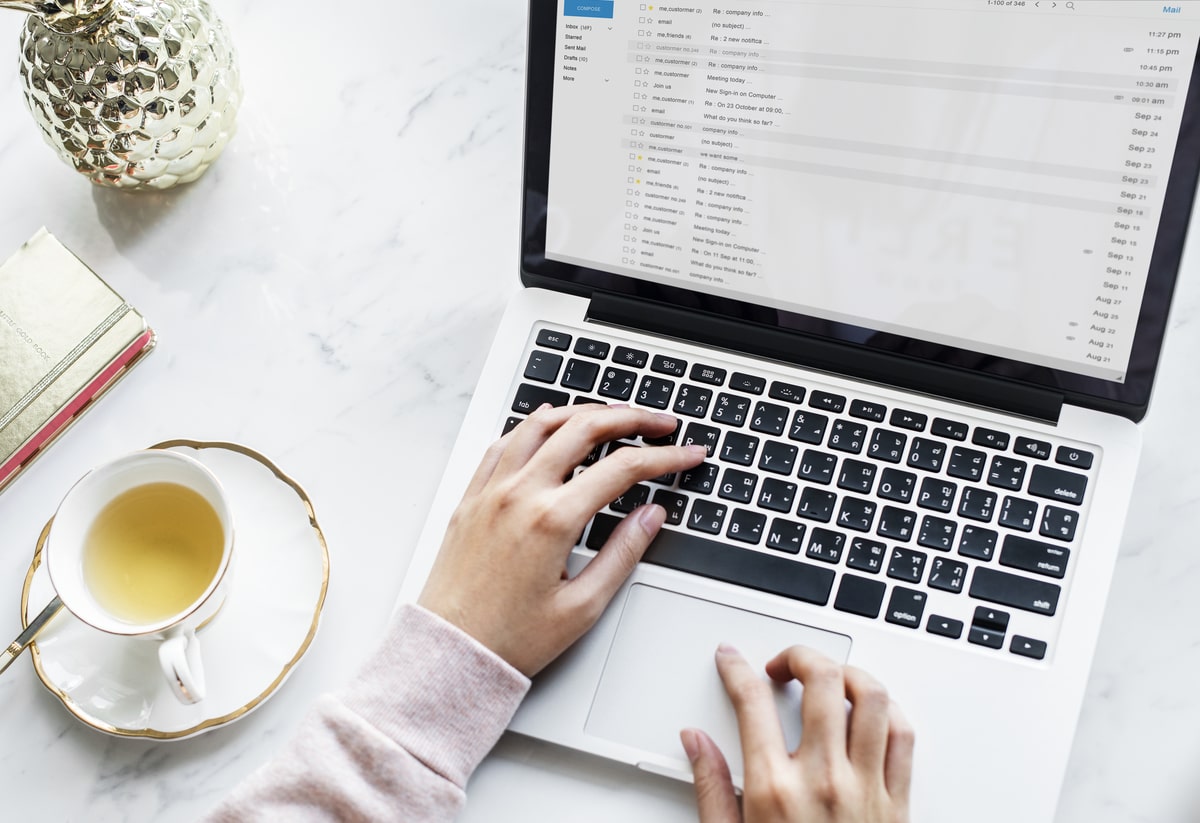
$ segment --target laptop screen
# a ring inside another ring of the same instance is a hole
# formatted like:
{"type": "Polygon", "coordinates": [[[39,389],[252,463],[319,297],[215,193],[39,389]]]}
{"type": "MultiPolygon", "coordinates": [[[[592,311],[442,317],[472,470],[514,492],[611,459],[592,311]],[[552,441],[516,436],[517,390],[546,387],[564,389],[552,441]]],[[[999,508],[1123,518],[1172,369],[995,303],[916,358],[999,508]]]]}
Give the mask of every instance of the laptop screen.
{"type": "Polygon", "coordinates": [[[526,275],[657,299],[1059,389],[1068,394],[1145,407],[1153,376],[1194,192],[1200,140],[1193,83],[1200,32],[1200,1],[1171,4],[1113,0],[875,0],[861,3],[794,0],[729,0],[701,5],[614,0],[534,0],[532,7],[525,264],[526,275]]]}

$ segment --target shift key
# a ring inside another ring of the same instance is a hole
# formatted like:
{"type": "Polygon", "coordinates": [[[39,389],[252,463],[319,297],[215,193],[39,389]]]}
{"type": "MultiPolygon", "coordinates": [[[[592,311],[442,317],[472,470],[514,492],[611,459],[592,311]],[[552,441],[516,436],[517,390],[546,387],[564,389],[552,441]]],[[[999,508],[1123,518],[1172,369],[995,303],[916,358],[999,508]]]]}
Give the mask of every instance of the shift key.
{"type": "Polygon", "coordinates": [[[1088,480],[1087,476],[1042,465],[1032,467],[1029,484],[1029,491],[1031,495],[1077,505],[1082,503],[1088,480]]]}
{"type": "Polygon", "coordinates": [[[971,597],[1047,616],[1051,616],[1055,614],[1061,590],[1060,586],[1044,581],[987,568],[980,567],[975,570],[969,592],[971,597]]]}

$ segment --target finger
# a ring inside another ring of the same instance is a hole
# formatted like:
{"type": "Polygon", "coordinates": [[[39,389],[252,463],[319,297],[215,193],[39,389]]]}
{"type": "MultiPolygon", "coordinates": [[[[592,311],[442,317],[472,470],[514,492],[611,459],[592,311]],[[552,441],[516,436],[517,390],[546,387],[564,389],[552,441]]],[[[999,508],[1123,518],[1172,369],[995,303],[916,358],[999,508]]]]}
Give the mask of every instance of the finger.
{"type": "Polygon", "coordinates": [[[777,761],[788,756],[781,725],[770,687],[736,650],[722,643],[716,654],[716,664],[726,691],[730,698],[737,718],[742,747],[745,774],[756,773],[769,774],[776,766],[777,761]]]}
{"type": "Polygon", "coordinates": [[[849,719],[848,746],[847,752],[851,762],[861,773],[871,775],[882,775],[889,742],[889,730],[891,702],[886,689],[876,678],[856,667],[846,666],[844,670],[845,693],[852,706],[849,719]]]}
{"type": "Polygon", "coordinates": [[[500,460],[506,449],[511,442],[512,432],[506,434],[491,444],[485,452],[464,493],[464,500],[477,496],[487,484],[493,475],[500,460]]]}
{"type": "Polygon", "coordinates": [[[717,745],[705,732],[693,729],[683,729],[680,734],[681,742],[693,769],[693,780],[697,800],[700,823],[740,823],[741,818],[727,761],[717,745]]]}
{"type": "Polygon", "coordinates": [[[510,439],[505,447],[501,459],[493,471],[500,476],[508,476],[524,467],[532,457],[562,425],[574,415],[592,413],[607,407],[594,404],[587,404],[559,407],[554,407],[543,404],[522,421],[506,436],[510,439]]]}
{"type": "Polygon", "coordinates": [[[568,595],[575,600],[572,611],[579,613],[586,623],[583,630],[590,627],[598,618],[621,585],[626,580],[665,521],[666,513],[662,506],[652,504],[637,508],[617,525],[604,545],[582,572],[567,587],[568,595]]]}
{"type": "Polygon", "coordinates": [[[899,804],[908,806],[913,767],[913,756],[915,741],[913,728],[896,703],[891,701],[889,709],[889,727],[888,742],[884,772],[884,782],[889,795],[899,804]]]}
{"type": "MultiPolygon", "coordinates": [[[[615,440],[642,434],[649,436],[661,436],[672,432],[679,421],[672,416],[624,406],[606,406],[588,404],[572,408],[574,412],[561,421],[556,428],[534,452],[527,456],[528,470],[538,476],[552,477],[558,480],[579,465],[596,446],[615,440]]],[[[559,418],[546,415],[552,421],[559,418]]]]}
{"type": "Polygon", "coordinates": [[[802,646],[791,646],[767,663],[766,672],[775,680],[782,682],[795,678],[804,685],[801,703],[802,735],[797,753],[808,751],[821,754],[829,762],[835,762],[832,758],[846,759],[846,732],[845,689],[842,666],[815,649],[802,646]]]}
{"type": "Polygon", "coordinates": [[[704,446],[656,446],[652,447],[626,447],[608,455],[571,480],[561,491],[559,503],[565,516],[585,520],[639,482],[694,467],[702,461],[706,453],[704,446]]]}

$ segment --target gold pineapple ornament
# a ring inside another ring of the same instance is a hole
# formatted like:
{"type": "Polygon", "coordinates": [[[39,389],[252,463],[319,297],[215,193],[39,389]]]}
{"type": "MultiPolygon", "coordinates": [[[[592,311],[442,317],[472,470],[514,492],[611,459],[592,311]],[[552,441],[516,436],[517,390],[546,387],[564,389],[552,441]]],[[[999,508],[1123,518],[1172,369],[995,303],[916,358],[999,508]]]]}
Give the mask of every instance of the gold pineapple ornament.
{"type": "Polygon", "coordinates": [[[163,189],[195,180],[217,159],[235,130],[242,89],[235,53],[225,27],[206,0],[0,0],[0,6],[30,13],[20,37],[20,69],[26,103],[46,140],[66,162],[98,185],[130,190],[163,189]]]}

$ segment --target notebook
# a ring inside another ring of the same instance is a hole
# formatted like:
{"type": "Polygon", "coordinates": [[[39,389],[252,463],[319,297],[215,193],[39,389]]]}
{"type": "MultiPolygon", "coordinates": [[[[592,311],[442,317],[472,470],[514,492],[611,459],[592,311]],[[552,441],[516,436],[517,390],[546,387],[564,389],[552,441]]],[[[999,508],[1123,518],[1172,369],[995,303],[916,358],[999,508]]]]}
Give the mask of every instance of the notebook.
{"type": "MultiPolygon", "coordinates": [[[[757,665],[791,643],[807,644],[877,675],[918,729],[912,819],[939,823],[1053,820],[1139,460],[1139,421],[1147,411],[1196,186],[1200,147],[1196,71],[1200,3],[877,0],[869,4],[742,0],[700,5],[604,0],[533,0],[530,6],[519,291],[508,305],[399,597],[417,598],[449,518],[486,446],[542,403],[626,402],[677,416],[672,442],[706,443],[710,456],[699,468],[637,485],[596,515],[567,562],[572,575],[586,564],[622,516],[649,499],[667,507],[669,522],[595,628],[537,679],[510,730],[684,781],[691,775],[676,734],[685,725],[710,730],[743,781],[736,725],[711,662],[717,643],[732,642],[757,665]]],[[[776,690],[788,741],[798,741],[797,687],[776,690]]],[[[585,464],[642,441],[605,444],[585,464]]]]}

